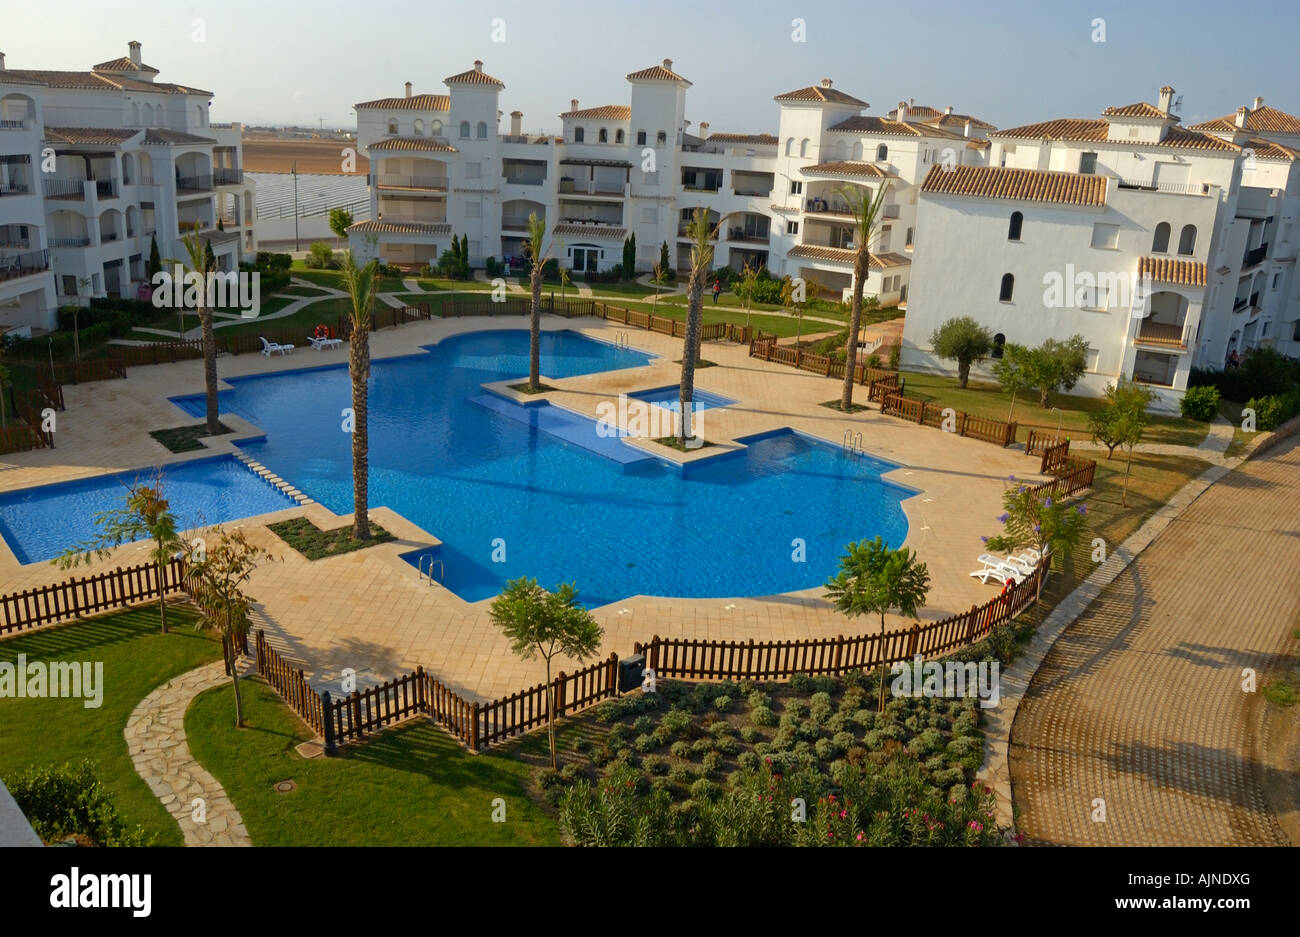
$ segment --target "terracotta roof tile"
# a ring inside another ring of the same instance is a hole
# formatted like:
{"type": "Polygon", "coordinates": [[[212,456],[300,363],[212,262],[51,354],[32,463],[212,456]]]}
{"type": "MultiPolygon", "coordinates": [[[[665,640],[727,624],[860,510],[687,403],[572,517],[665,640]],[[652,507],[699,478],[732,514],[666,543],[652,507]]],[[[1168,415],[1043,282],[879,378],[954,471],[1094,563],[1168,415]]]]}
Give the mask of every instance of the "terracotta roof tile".
{"type": "Polygon", "coordinates": [[[941,194],[1029,201],[1041,201],[1080,206],[1102,206],[1106,205],[1107,177],[1087,174],[1039,170],[970,166],[957,166],[947,170],[942,165],[931,166],[922,186],[922,191],[941,194]]]}
{"type": "MultiPolygon", "coordinates": [[[[1086,142],[1107,142],[1109,138],[1109,123],[1105,120],[1063,118],[992,132],[989,136],[994,138],[1086,142]]],[[[1211,150],[1231,152],[1238,148],[1207,134],[1172,126],[1166,129],[1164,138],[1159,142],[1123,140],[1110,141],[1127,148],[1160,147],[1211,150]]]]}
{"type": "MultiPolygon", "coordinates": [[[[851,264],[855,262],[857,254],[856,250],[817,245],[799,244],[789,250],[786,256],[791,257],[837,263],[851,264]]],[[[874,269],[885,269],[910,265],[912,260],[900,254],[889,252],[878,254],[872,252],[869,256],[869,268],[874,269]]]]}
{"type": "Polygon", "coordinates": [[[779,140],[777,136],[765,133],[753,134],[725,133],[713,133],[707,138],[708,142],[748,144],[766,146],[773,146],[778,144],[779,140]]]}
{"type": "Polygon", "coordinates": [[[923,135],[923,129],[904,122],[869,116],[854,116],[829,127],[828,131],[837,132],[916,137],[923,135]]]}
{"type": "MultiPolygon", "coordinates": [[[[1269,106],[1263,106],[1247,112],[1245,130],[1256,132],[1270,132],[1292,134],[1300,134],[1300,118],[1269,106]]],[[[1229,132],[1241,129],[1236,127],[1235,115],[1230,115],[1192,126],[1190,130],[1229,132]]]]}
{"type": "Polygon", "coordinates": [[[212,92],[173,83],[147,82],[116,74],[102,74],[91,72],[19,69],[6,71],[1,74],[40,83],[49,87],[81,90],[116,91],[120,90],[172,94],[191,94],[212,96],[212,92]]]}
{"type": "MultiPolygon", "coordinates": [[[[987,130],[996,129],[993,125],[970,115],[953,113],[949,114],[940,109],[924,105],[909,105],[907,109],[909,118],[917,118],[922,123],[961,128],[967,121],[971,122],[972,126],[987,130]]],[[[898,108],[894,108],[885,115],[890,120],[898,120],[898,108]]]]}
{"type": "Polygon", "coordinates": [[[156,74],[160,73],[158,69],[143,63],[137,66],[129,57],[121,57],[112,60],[94,65],[92,70],[102,72],[123,72],[127,73],[140,72],[156,74]]]}
{"type": "Polygon", "coordinates": [[[450,97],[446,94],[417,94],[410,97],[397,97],[383,98],[355,104],[354,108],[369,108],[389,110],[407,110],[450,111],[450,97]]]}
{"type": "Polygon", "coordinates": [[[133,129],[105,128],[59,127],[46,126],[44,132],[45,142],[69,144],[118,145],[141,132],[133,129]]]}
{"type": "Polygon", "coordinates": [[[567,112],[558,115],[565,119],[618,120],[616,121],[630,120],[631,110],[630,106],[616,105],[606,105],[567,112]]]}
{"type": "Polygon", "coordinates": [[[348,228],[349,232],[383,234],[410,234],[429,235],[433,236],[451,234],[452,227],[450,223],[426,223],[404,222],[376,221],[371,220],[356,223],[348,228]]]}
{"type": "Polygon", "coordinates": [[[1150,257],[1144,256],[1139,259],[1138,277],[1149,277],[1154,281],[1178,285],[1202,287],[1206,285],[1206,264],[1199,262],[1160,257],[1150,257]]]}
{"type": "Polygon", "coordinates": [[[368,151],[420,151],[453,153],[458,152],[455,147],[437,142],[431,139],[418,137],[390,137],[368,145],[368,151]]]}
{"type": "Polygon", "coordinates": [[[656,65],[626,74],[626,80],[676,81],[688,81],[684,77],[661,65],[656,65]]]}
{"type": "Polygon", "coordinates": [[[1110,117],[1130,117],[1178,120],[1177,116],[1166,114],[1157,107],[1147,102],[1138,102],[1129,105],[1106,108],[1103,112],[1103,116],[1110,117]]]}
{"type": "Polygon", "coordinates": [[[465,84],[504,88],[504,83],[482,71],[480,65],[465,71],[443,79],[445,84],[465,84]]]}
{"type": "Polygon", "coordinates": [[[569,224],[560,223],[555,225],[552,231],[553,236],[558,237],[611,239],[622,240],[626,238],[627,232],[625,228],[599,225],[569,224]]]}
{"type": "Polygon", "coordinates": [[[868,162],[852,161],[830,161],[801,168],[801,172],[805,174],[813,174],[865,176],[876,178],[885,178],[893,175],[868,162]]]}
{"type": "Polygon", "coordinates": [[[214,145],[218,142],[215,139],[162,128],[150,128],[145,133],[142,143],[146,145],[214,145]]]}
{"type": "Polygon", "coordinates": [[[1249,138],[1242,145],[1243,150],[1247,148],[1251,149],[1257,159],[1263,159],[1281,161],[1288,161],[1300,159],[1300,150],[1279,144],[1260,138],[1249,138]]]}
{"type": "Polygon", "coordinates": [[[946,114],[923,122],[929,125],[958,131],[963,130],[967,120],[971,123],[972,127],[987,130],[995,130],[997,126],[969,115],[953,114],[946,114]]]}
{"type": "Polygon", "coordinates": [[[846,104],[864,108],[869,107],[868,103],[831,87],[815,86],[810,86],[775,96],[774,100],[778,102],[801,102],[846,104]]]}

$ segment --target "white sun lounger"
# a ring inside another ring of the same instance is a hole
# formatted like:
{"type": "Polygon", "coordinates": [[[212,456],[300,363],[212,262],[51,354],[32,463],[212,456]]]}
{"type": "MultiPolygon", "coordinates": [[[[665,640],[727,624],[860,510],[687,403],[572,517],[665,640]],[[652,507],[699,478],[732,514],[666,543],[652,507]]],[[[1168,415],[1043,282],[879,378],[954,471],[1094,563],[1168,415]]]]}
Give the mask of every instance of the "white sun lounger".
{"type": "Polygon", "coordinates": [[[312,348],[318,351],[329,349],[343,345],[342,339],[324,337],[318,338],[309,334],[307,338],[312,348]]]}
{"type": "Polygon", "coordinates": [[[259,336],[262,346],[262,355],[269,357],[274,353],[279,353],[283,355],[291,353],[295,346],[292,344],[282,344],[269,342],[265,337],[259,336]]]}
{"type": "Polygon", "coordinates": [[[971,576],[979,579],[986,584],[992,581],[998,584],[1003,584],[1008,578],[1018,584],[1026,578],[1025,574],[1013,566],[1003,563],[996,566],[987,566],[983,569],[971,572],[971,576]]]}

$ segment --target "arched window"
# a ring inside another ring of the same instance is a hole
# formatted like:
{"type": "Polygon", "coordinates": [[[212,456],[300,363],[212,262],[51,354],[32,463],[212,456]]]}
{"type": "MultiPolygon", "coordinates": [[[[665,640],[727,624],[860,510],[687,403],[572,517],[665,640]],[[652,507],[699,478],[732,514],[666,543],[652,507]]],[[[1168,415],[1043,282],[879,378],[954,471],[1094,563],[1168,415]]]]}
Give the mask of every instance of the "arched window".
{"type": "Polygon", "coordinates": [[[1194,251],[1197,231],[1195,225],[1189,224],[1183,227],[1180,234],[1178,253],[1181,255],[1192,255],[1194,251]]]}
{"type": "Polygon", "coordinates": [[[465,139],[470,138],[471,132],[470,123],[467,121],[461,121],[459,128],[459,132],[460,138],[465,139]]]}
{"type": "Polygon", "coordinates": [[[1167,222],[1160,222],[1155,229],[1152,245],[1152,253],[1167,253],[1171,234],[1171,225],[1167,222]]]}
{"type": "Polygon", "coordinates": [[[847,160],[849,157],[851,152],[849,143],[847,139],[841,139],[837,144],[836,152],[837,154],[837,158],[841,160],[847,160]]]}
{"type": "Polygon", "coordinates": [[[863,146],[861,140],[854,142],[852,158],[856,161],[861,161],[863,158],[863,146]]]}
{"type": "Polygon", "coordinates": [[[623,129],[617,129],[615,137],[615,144],[623,144],[625,141],[625,137],[623,129]]]}
{"type": "Polygon", "coordinates": [[[139,104],[132,102],[132,126],[136,127],[141,126],[140,119],[140,109],[139,104]]]}
{"type": "Polygon", "coordinates": [[[413,132],[415,136],[422,136],[424,131],[424,124],[423,120],[418,118],[414,120],[413,127],[413,132]]]}
{"type": "Polygon", "coordinates": [[[877,146],[876,155],[876,161],[886,161],[888,158],[888,149],[887,145],[881,144],[877,146]]]}
{"type": "Polygon", "coordinates": [[[999,359],[1003,357],[1005,342],[1005,337],[1003,333],[999,333],[994,336],[993,345],[991,352],[991,357],[995,359],[999,359]]]}
{"type": "Polygon", "coordinates": [[[435,119],[430,121],[430,136],[440,136],[443,128],[442,121],[435,119]]]}
{"type": "Polygon", "coordinates": [[[197,122],[196,126],[201,127],[205,126],[205,111],[202,105],[198,105],[196,108],[197,112],[197,122]]]}
{"type": "Polygon", "coordinates": [[[1008,234],[1008,240],[1015,241],[1020,241],[1023,221],[1023,216],[1021,212],[1016,211],[1011,214],[1010,218],[1008,234]]]}
{"type": "Polygon", "coordinates": [[[598,143],[607,143],[608,139],[607,128],[600,128],[598,132],[598,143]]]}
{"type": "Polygon", "coordinates": [[[1014,275],[1007,273],[1002,276],[1000,285],[999,300],[1003,302],[1011,302],[1014,288],[1014,275]]]}
{"type": "Polygon", "coordinates": [[[396,135],[398,132],[398,122],[396,118],[389,118],[387,122],[387,133],[391,135],[396,135]]]}
{"type": "Polygon", "coordinates": [[[477,125],[477,139],[485,140],[488,136],[488,128],[486,122],[480,121],[477,125]]]}
{"type": "Polygon", "coordinates": [[[785,147],[785,156],[793,156],[794,148],[795,141],[793,137],[787,139],[785,147]]]}
{"type": "Polygon", "coordinates": [[[803,138],[800,144],[800,151],[799,153],[800,157],[807,157],[809,148],[810,140],[807,138],[803,138]]]}
{"type": "Polygon", "coordinates": [[[585,135],[584,128],[580,127],[574,127],[574,143],[583,143],[585,135]]]}

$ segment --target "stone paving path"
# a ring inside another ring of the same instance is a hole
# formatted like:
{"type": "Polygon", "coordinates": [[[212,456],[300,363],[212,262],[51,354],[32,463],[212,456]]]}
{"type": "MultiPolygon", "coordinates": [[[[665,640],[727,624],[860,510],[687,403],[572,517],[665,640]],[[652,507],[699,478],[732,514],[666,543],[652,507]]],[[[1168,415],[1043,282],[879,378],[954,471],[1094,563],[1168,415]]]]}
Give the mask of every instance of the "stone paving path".
{"type": "MultiPolygon", "coordinates": [[[[187,744],[184,728],[184,715],[193,698],[209,688],[230,683],[219,660],[183,674],[155,689],[133,711],[124,730],[130,756],[137,772],[180,825],[186,846],[251,846],[251,840],[240,815],[221,786],[195,759],[187,744]],[[195,822],[195,798],[202,798],[206,812],[205,822],[195,822]]],[[[245,658],[241,665],[241,673],[249,667],[245,658]]]]}
{"type": "Polygon", "coordinates": [[[1300,440],[1293,435],[1266,454],[1235,469],[1215,465],[1198,481],[1205,492],[1179,493],[1187,507],[1171,504],[1163,532],[1131,564],[1120,554],[1137,552],[1143,544],[1128,544],[1111,558],[1113,580],[1101,590],[1074,623],[1063,627],[1080,609],[1074,595],[1045,622],[1036,641],[1050,644],[1017,709],[1014,690],[1002,709],[1014,713],[1009,752],[1010,782],[1022,830],[1030,842],[1082,845],[1289,845],[1267,803],[1263,789],[1271,771],[1259,749],[1266,706],[1259,693],[1242,692],[1243,668],[1262,675],[1279,656],[1300,613],[1300,440]],[[1106,820],[1094,820],[1098,800],[1104,801],[1106,820]]]}

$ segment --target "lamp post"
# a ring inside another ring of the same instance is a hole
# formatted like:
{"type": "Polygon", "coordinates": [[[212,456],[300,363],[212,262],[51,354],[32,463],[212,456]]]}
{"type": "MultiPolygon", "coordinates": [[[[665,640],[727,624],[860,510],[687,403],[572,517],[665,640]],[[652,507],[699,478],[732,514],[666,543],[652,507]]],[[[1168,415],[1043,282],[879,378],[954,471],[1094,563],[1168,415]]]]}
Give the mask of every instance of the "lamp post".
{"type": "Polygon", "coordinates": [[[293,178],[294,190],[294,206],[295,228],[295,251],[300,250],[299,235],[298,194],[297,174],[296,167],[296,160],[291,164],[291,174],[293,178]]]}

